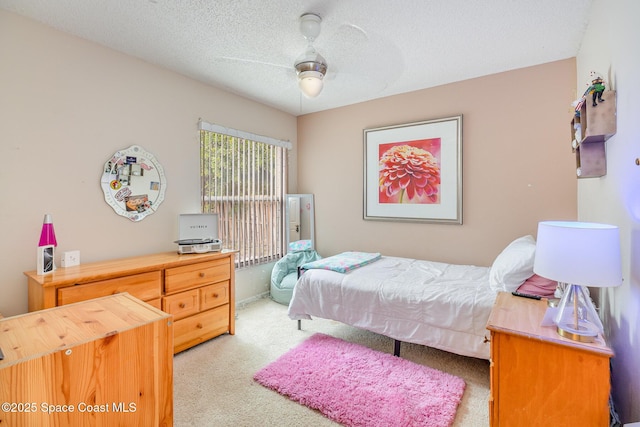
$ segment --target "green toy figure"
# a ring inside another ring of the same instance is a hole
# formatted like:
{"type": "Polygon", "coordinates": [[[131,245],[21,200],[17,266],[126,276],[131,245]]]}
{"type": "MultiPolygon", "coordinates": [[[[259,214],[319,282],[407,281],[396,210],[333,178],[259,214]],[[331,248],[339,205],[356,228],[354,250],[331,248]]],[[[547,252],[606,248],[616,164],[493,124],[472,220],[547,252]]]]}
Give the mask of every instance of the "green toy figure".
{"type": "Polygon", "coordinates": [[[596,107],[597,105],[596,99],[598,102],[602,102],[606,101],[602,97],[603,93],[605,89],[605,85],[602,77],[598,74],[594,72],[590,72],[592,79],[591,84],[585,92],[583,97],[587,97],[587,94],[592,93],[592,107],[596,107]]]}

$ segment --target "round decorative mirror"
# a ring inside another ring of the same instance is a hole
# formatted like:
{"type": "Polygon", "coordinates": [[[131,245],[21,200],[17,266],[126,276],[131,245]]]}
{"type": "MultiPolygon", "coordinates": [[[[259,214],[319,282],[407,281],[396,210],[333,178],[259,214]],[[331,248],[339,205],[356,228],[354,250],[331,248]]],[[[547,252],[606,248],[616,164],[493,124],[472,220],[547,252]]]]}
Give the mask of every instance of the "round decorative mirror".
{"type": "Polygon", "coordinates": [[[152,154],[146,151],[141,147],[134,145],[129,148],[117,151],[104,165],[101,182],[106,202],[113,208],[116,213],[134,221],[139,221],[156,211],[163,200],[166,184],[166,180],[163,169],[152,154]]]}

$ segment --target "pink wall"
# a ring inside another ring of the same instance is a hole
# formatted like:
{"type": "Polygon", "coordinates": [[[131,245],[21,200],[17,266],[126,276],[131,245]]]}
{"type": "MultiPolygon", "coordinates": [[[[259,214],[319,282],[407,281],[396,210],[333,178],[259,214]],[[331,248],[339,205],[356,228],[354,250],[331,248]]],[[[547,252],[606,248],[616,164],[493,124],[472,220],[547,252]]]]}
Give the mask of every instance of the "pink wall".
{"type": "MultiPolygon", "coordinates": [[[[36,248],[45,212],[52,214],[58,243],[56,259],[65,251],[80,250],[81,263],[175,250],[178,214],[200,211],[200,176],[198,118],[257,134],[296,142],[296,118],[278,110],[223,91],[91,42],[63,33],[31,20],[0,10],[0,138],[0,193],[3,205],[0,213],[0,311],[6,316],[27,312],[27,286],[23,271],[35,270],[36,248]],[[154,155],[163,168],[167,178],[165,198],[155,214],[135,223],[115,213],[105,201],[100,184],[100,175],[106,161],[115,151],[137,144],[154,155]]],[[[238,302],[268,290],[270,270],[262,266],[247,277],[246,270],[236,275],[236,295],[238,302]]]]}
{"type": "Polygon", "coordinates": [[[298,193],[315,193],[317,249],[323,257],[346,250],[378,251],[384,254],[467,264],[490,265],[499,252],[512,240],[526,234],[535,235],[538,221],[549,219],[577,219],[575,159],[570,146],[571,103],[575,98],[576,66],[574,58],[522,69],[298,117],[298,193]],[[363,129],[453,116],[463,114],[463,225],[395,222],[363,220],[363,129]]]}

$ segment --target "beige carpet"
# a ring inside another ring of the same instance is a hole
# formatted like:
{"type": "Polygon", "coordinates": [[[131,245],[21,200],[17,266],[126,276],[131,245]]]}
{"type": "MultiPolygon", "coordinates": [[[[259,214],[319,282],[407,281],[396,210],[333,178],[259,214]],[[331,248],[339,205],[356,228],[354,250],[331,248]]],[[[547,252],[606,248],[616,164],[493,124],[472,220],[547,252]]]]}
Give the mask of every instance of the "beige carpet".
{"type": "MultiPolygon", "coordinates": [[[[237,310],[236,335],[224,335],[176,355],[174,359],[174,423],[175,427],[190,426],[204,427],[209,426],[247,426],[338,426],[318,412],[291,401],[277,393],[258,384],[252,378],[254,373],[316,332],[321,332],[384,352],[393,353],[393,340],[370,332],[361,330],[333,321],[318,319],[302,322],[303,330],[297,331],[297,323],[287,318],[287,307],[265,298],[237,310]]],[[[456,427],[488,426],[489,361],[464,357],[417,345],[402,343],[401,356],[412,361],[459,376],[465,380],[467,386],[454,423],[456,427]]]]}

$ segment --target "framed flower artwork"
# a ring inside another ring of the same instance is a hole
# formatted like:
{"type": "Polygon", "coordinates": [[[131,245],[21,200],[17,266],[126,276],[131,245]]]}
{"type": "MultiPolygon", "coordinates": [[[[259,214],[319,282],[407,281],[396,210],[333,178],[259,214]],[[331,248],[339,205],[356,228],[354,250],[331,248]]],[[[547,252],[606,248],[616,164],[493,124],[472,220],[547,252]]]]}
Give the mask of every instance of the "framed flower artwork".
{"type": "Polygon", "coordinates": [[[462,115],[451,117],[364,130],[364,220],[388,220],[417,221],[462,224],[462,115]]]}

